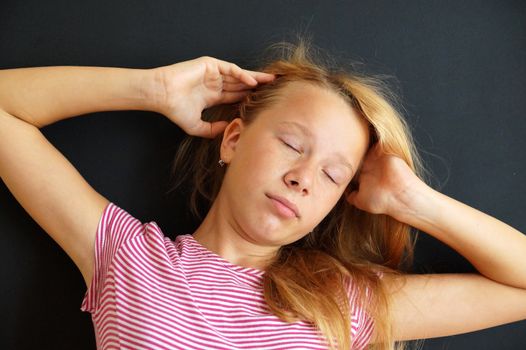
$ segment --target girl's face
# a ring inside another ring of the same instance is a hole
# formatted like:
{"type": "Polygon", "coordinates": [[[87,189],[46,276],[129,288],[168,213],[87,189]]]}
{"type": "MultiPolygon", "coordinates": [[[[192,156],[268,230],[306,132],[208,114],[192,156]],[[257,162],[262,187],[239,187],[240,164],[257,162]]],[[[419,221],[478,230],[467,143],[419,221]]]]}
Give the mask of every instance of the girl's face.
{"type": "Polygon", "coordinates": [[[250,242],[262,245],[279,247],[300,239],[314,229],[336,204],[354,175],[366,152],[369,142],[368,124],[337,94],[303,82],[292,82],[285,88],[280,102],[259,114],[248,127],[238,118],[231,122],[224,133],[221,149],[221,157],[229,165],[218,197],[222,213],[237,233],[250,242]],[[276,201],[275,197],[283,197],[297,207],[297,216],[276,201]]]}

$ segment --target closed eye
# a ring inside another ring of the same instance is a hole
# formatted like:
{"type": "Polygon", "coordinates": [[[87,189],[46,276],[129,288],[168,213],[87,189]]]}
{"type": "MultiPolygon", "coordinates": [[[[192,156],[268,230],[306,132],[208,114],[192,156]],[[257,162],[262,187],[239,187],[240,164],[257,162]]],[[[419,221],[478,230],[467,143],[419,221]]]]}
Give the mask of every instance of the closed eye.
{"type": "Polygon", "coordinates": [[[335,181],[328,173],[324,172],[325,174],[333,183],[337,184],[335,181]]]}
{"type": "Polygon", "coordinates": [[[300,151],[289,144],[283,141],[282,141],[284,145],[285,145],[298,153],[302,153],[300,151]]]}

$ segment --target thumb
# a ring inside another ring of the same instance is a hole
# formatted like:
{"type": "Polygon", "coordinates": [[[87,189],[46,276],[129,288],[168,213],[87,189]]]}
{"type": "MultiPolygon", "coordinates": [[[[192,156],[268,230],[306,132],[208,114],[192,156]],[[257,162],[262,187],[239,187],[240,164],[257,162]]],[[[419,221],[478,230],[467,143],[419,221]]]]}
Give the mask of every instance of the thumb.
{"type": "Polygon", "coordinates": [[[201,120],[199,120],[196,125],[191,128],[185,130],[188,134],[194,136],[198,136],[206,138],[213,138],[217,135],[224,131],[224,130],[228,124],[226,121],[212,122],[212,123],[201,120]]]}
{"type": "Polygon", "coordinates": [[[212,122],[211,125],[211,138],[215,138],[215,137],[223,132],[225,132],[224,131],[228,125],[228,122],[226,121],[220,121],[216,122],[212,122]]]}

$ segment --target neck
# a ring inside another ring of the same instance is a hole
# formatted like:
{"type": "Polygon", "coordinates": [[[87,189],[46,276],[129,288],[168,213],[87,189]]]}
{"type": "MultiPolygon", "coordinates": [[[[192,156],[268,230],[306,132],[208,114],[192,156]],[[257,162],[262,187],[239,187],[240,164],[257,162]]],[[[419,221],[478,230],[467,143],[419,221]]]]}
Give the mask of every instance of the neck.
{"type": "Polygon", "coordinates": [[[194,239],[206,248],[233,264],[241,266],[264,270],[270,260],[276,254],[277,248],[273,247],[259,245],[255,242],[248,240],[250,236],[245,233],[231,214],[232,212],[221,200],[219,194],[204,220],[193,234],[194,239]]]}

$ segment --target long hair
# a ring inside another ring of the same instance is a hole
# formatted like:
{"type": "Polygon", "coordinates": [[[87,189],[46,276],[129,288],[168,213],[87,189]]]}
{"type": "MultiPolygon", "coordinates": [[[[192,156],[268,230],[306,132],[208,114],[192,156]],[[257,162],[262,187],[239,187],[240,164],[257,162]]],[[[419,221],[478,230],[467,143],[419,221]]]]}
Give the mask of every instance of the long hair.
{"type": "MultiPolygon", "coordinates": [[[[271,311],[283,321],[290,322],[302,320],[311,322],[326,339],[331,348],[350,349],[352,344],[351,323],[352,307],[361,307],[373,318],[377,342],[369,348],[384,349],[405,348],[406,342],[395,343],[392,335],[389,293],[381,278],[386,273],[401,275],[412,267],[414,247],[418,233],[412,234],[411,227],[386,215],[373,214],[360,210],[346,202],[344,195],[313,231],[297,241],[281,247],[265,269],[264,280],[264,297],[271,311]]],[[[297,44],[282,41],[267,47],[276,54],[255,70],[276,74],[277,78],[270,83],[257,86],[242,101],[232,104],[215,106],[204,111],[203,119],[208,121],[231,120],[239,116],[248,125],[263,111],[278,102],[283,88],[293,81],[307,82],[336,92],[368,122],[370,127],[370,147],[377,142],[385,152],[401,157],[419,177],[423,178],[425,170],[418,154],[408,126],[397,107],[398,99],[380,76],[334,67],[325,62],[318,62],[308,41],[300,37],[297,44]]],[[[173,184],[169,192],[173,191],[189,177],[191,211],[202,220],[200,202],[204,207],[202,212],[207,212],[218,194],[226,169],[217,165],[222,135],[212,140],[188,136],[181,143],[175,155],[172,168],[173,184]]],[[[357,188],[359,169],[351,181],[345,193],[357,188]]]]}

